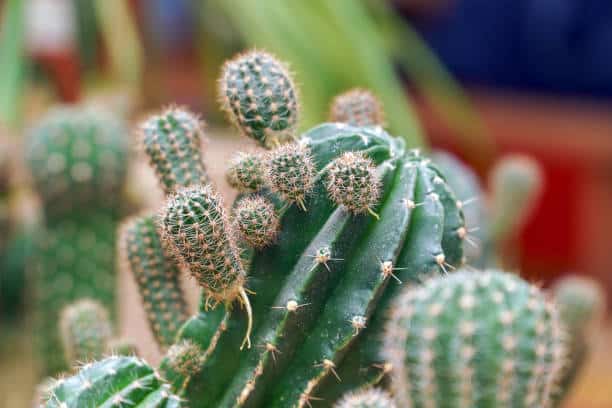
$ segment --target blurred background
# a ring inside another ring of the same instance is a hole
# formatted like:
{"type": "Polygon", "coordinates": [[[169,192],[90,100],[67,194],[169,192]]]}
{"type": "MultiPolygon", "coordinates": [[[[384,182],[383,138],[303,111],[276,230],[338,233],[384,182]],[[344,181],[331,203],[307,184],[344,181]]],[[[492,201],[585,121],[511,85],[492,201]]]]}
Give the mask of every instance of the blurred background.
{"type": "MultiPolygon", "coordinates": [[[[485,187],[489,183],[490,171],[499,158],[510,153],[526,154],[538,163],[544,182],[528,216],[502,248],[509,267],[546,286],[562,275],[573,273],[594,278],[612,295],[612,257],[609,234],[612,229],[612,3],[602,0],[311,0],[307,1],[257,0],[0,0],[0,142],[13,170],[0,217],[27,230],[40,221],[40,207],[19,157],[29,129],[52,106],[59,103],[105,106],[133,126],[145,114],[172,103],[188,106],[207,120],[212,140],[209,153],[211,174],[222,182],[223,164],[238,141],[236,134],[227,128],[217,102],[216,80],[224,60],[249,47],[265,48],[290,62],[301,91],[302,130],[326,120],[332,97],[354,86],[369,88],[382,100],[390,133],[404,136],[410,146],[449,150],[474,169],[485,187]]],[[[0,406],[29,406],[35,361],[29,356],[27,275],[9,275],[8,267],[2,270],[0,346],[0,406]]],[[[597,335],[595,353],[599,358],[592,358],[567,406],[577,408],[611,408],[612,358],[605,346],[612,344],[610,324],[597,335]]],[[[132,280],[123,276],[120,304],[127,311],[121,320],[122,329],[139,337],[142,317],[132,280]]],[[[152,205],[159,197],[146,171],[134,164],[130,170],[133,188],[128,194],[146,196],[138,206],[152,205]]],[[[27,259],[29,247],[28,239],[18,242],[16,252],[27,259]]]]}

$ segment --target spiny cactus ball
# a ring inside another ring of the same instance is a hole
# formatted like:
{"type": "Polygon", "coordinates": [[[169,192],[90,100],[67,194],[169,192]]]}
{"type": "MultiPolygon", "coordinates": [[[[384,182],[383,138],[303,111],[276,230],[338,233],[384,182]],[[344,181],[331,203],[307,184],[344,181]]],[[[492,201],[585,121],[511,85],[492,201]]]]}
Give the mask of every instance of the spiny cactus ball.
{"type": "Polygon", "coordinates": [[[514,275],[497,271],[473,272],[459,271],[450,275],[431,279],[422,286],[405,291],[394,305],[385,338],[384,356],[392,366],[392,385],[398,406],[458,407],[516,407],[545,408],[550,406],[551,395],[559,378],[565,357],[565,343],[556,310],[539,289],[514,275]]]}
{"type": "Polygon", "coordinates": [[[396,408],[395,404],[388,393],[377,388],[372,388],[350,393],[346,395],[333,406],[336,408],[396,408]]]}
{"type": "Polygon", "coordinates": [[[144,150],[148,157],[151,165],[155,171],[165,193],[169,194],[181,187],[206,183],[208,179],[202,159],[201,150],[204,137],[204,124],[194,113],[182,108],[172,106],[157,115],[150,116],[141,126],[142,138],[144,150]]]}
{"type": "Polygon", "coordinates": [[[332,102],[329,117],[331,122],[339,122],[348,124],[354,126],[382,126],[384,122],[384,116],[382,106],[379,100],[373,93],[368,90],[356,88],[336,96],[332,102]]]}
{"type": "Polygon", "coordinates": [[[184,340],[171,346],[166,354],[168,366],[175,372],[187,377],[196,373],[199,371],[204,353],[198,345],[188,340],[184,340]]]}
{"type": "Polygon", "coordinates": [[[161,226],[162,236],[180,262],[186,266],[203,290],[208,301],[231,303],[240,297],[246,308],[249,316],[249,325],[245,342],[250,345],[248,336],[250,332],[251,318],[250,304],[244,288],[246,274],[240,259],[238,249],[223,206],[221,197],[208,185],[180,188],[176,193],[169,197],[161,214],[161,226]]]}
{"type": "Polygon", "coordinates": [[[346,152],[331,163],[329,170],[327,189],[332,200],[339,205],[343,205],[350,211],[357,214],[363,213],[368,211],[372,212],[372,207],[374,207],[378,201],[380,194],[380,181],[376,173],[375,167],[372,161],[361,153],[351,152],[346,152]]]}
{"type": "Polygon", "coordinates": [[[81,212],[101,208],[114,208],[119,206],[127,168],[126,162],[128,145],[127,132],[123,124],[116,118],[106,112],[78,107],[62,107],[51,110],[32,131],[26,151],[27,159],[35,186],[43,202],[47,216],[65,215],[77,210],[81,212]]]}
{"type": "Polygon", "coordinates": [[[263,158],[261,154],[255,153],[239,152],[232,157],[226,176],[228,183],[233,187],[242,192],[250,192],[259,190],[265,185],[263,158]]]}
{"type": "Polygon", "coordinates": [[[269,245],[275,240],[280,228],[280,223],[273,204],[268,200],[260,196],[254,197],[247,197],[241,200],[235,210],[235,224],[243,239],[255,249],[261,249],[269,245]]]}
{"type": "Polygon", "coordinates": [[[99,303],[90,299],[83,299],[65,307],[61,314],[60,326],[61,336],[64,348],[65,355],[68,365],[72,365],[76,362],[84,362],[101,357],[106,351],[107,344],[112,333],[112,329],[109,318],[108,313],[103,306],[99,303]]]}
{"type": "Polygon", "coordinates": [[[289,139],[297,122],[298,114],[298,105],[296,91],[291,77],[286,67],[272,55],[259,51],[251,51],[240,55],[225,63],[219,83],[219,92],[222,105],[227,112],[230,119],[242,133],[264,146],[269,146],[289,139]]]}
{"type": "Polygon", "coordinates": [[[307,195],[313,189],[316,170],[312,159],[310,150],[305,146],[296,143],[292,143],[280,147],[270,152],[268,160],[266,164],[266,182],[274,191],[279,193],[283,199],[289,202],[296,202],[305,212],[306,208],[304,201],[307,195]]]}

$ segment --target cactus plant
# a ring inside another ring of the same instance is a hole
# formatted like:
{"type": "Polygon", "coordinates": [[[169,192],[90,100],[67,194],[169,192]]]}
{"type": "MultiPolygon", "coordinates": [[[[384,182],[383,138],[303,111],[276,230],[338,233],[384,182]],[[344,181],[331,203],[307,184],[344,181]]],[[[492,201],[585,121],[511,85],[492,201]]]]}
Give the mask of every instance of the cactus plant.
{"type": "Polygon", "coordinates": [[[384,115],[381,102],[368,90],[356,88],[348,91],[335,97],[331,105],[329,117],[330,122],[339,122],[348,124],[354,126],[382,126],[384,123],[384,115]]]}
{"type": "Polygon", "coordinates": [[[396,406],[390,395],[386,392],[376,388],[372,388],[349,393],[334,405],[334,408],[396,408],[396,406]]]}
{"type": "Polygon", "coordinates": [[[552,394],[562,371],[565,349],[564,339],[557,311],[538,288],[527,283],[515,275],[493,270],[480,273],[461,271],[444,278],[433,278],[422,286],[408,290],[396,301],[386,330],[384,354],[392,366],[392,384],[395,398],[399,406],[456,407],[550,407],[552,394]]]}
{"type": "Polygon", "coordinates": [[[32,131],[27,150],[27,160],[34,182],[43,204],[46,227],[37,235],[30,266],[34,274],[36,341],[42,363],[42,375],[52,375],[67,368],[63,358],[57,321],[62,308],[75,300],[86,297],[96,300],[109,310],[112,319],[115,314],[115,231],[122,203],[121,192],[125,180],[127,147],[126,133],[122,123],[106,113],[78,107],[64,107],[50,111],[32,131]]]}
{"type": "Polygon", "coordinates": [[[261,190],[265,185],[265,178],[263,162],[263,158],[261,154],[256,153],[238,152],[232,158],[227,173],[227,182],[233,187],[242,192],[249,192],[261,190]]]}

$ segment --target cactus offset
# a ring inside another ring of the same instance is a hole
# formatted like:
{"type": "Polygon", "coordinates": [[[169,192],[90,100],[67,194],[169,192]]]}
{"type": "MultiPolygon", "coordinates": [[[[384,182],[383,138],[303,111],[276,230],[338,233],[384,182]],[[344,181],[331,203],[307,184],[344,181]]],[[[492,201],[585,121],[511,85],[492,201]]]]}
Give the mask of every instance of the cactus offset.
{"type": "Polygon", "coordinates": [[[329,118],[330,122],[339,122],[348,124],[354,126],[382,126],[384,123],[384,115],[381,103],[375,95],[368,90],[355,88],[337,96],[332,101],[329,118]]]}
{"type": "Polygon", "coordinates": [[[261,190],[265,184],[265,178],[263,162],[263,158],[261,153],[253,153],[239,152],[232,157],[226,176],[228,183],[241,192],[251,192],[261,190]]]}
{"type": "Polygon", "coordinates": [[[230,119],[243,134],[255,140],[264,147],[289,140],[293,135],[293,131],[297,122],[298,112],[297,97],[292,78],[284,64],[269,54],[261,51],[253,51],[239,55],[224,65],[219,84],[219,94],[223,109],[227,112],[230,119]]]}
{"type": "Polygon", "coordinates": [[[278,217],[273,204],[265,198],[260,196],[254,197],[247,197],[239,201],[234,211],[235,225],[242,238],[247,244],[256,249],[261,249],[266,247],[273,243],[277,236],[280,228],[278,217]]]}
{"type": "Polygon", "coordinates": [[[395,404],[388,393],[377,388],[371,388],[349,393],[334,405],[334,408],[396,408],[395,404]]]}
{"type": "Polygon", "coordinates": [[[387,326],[385,356],[392,366],[392,387],[399,406],[462,407],[522,407],[545,408],[551,406],[551,397],[560,375],[564,357],[564,340],[556,310],[537,287],[528,284],[517,276],[497,271],[487,271],[479,273],[461,271],[444,278],[434,278],[420,287],[408,290],[395,302],[391,319],[387,326]]]}

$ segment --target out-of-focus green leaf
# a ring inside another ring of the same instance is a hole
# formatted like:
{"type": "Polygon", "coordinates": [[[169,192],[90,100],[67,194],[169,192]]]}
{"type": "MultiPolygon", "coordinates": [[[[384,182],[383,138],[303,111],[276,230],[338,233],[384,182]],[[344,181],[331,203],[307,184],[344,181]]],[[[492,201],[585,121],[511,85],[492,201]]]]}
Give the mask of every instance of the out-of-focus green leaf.
{"type": "Polygon", "coordinates": [[[11,128],[17,127],[21,119],[22,111],[22,96],[24,84],[26,64],[24,52],[23,13],[23,0],[6,0],[3,7],[0,28],[0,122],[11,128]]]}

